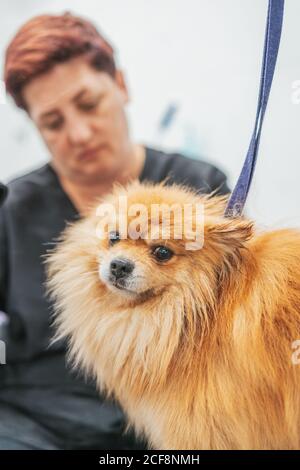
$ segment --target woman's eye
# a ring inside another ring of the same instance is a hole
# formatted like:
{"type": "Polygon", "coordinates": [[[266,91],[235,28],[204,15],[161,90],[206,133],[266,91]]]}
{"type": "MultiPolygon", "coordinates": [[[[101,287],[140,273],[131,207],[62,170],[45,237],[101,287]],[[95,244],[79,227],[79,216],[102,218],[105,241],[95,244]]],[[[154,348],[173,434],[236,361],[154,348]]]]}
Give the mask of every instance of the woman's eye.
{"type": "Polygon", "coordinates": [[[97,107],[99,103],[99,99],[96,100],[88,101],[80,103],[79,105],[80,109],[85,110],[83,111],[88,111],[96,108],[97,107]]]}
{"type": "Polygon", "coordinates": [[[62,127],[63,121],[62,119],[57,119],[54,121],[50,122],[46,124],[45,125],[46,128],[50,130],[57,130],[62,127]]]}
{"type": "Polygon", "coordinates": [[[115,231],[113,231],[109,233],[109,245],[112,246],[119,241],[120,241],[120,236],[119,232],[115,231]]]}
{"type": "Polygon", "coordinates": [[[152,251],[153,254],[158,261],[167,261],[172,258],[173,254],[174,255],[173,251],[168,248],[164,246],[156,246],[152,251]]]}

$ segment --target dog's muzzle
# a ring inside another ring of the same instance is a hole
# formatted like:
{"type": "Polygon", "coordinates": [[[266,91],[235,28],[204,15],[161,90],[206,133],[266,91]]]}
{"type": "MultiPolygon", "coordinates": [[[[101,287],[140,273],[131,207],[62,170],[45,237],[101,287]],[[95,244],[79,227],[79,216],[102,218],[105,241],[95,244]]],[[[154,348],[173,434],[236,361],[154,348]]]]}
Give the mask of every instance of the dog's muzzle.
{"type": "Polygon", "coordinates": [[[111,261],[110,266],[110,277],[111,281],[124,281],[133,271],[135,266],[134,265],[130,260],[122,258],[116,258],[111,261]]]}

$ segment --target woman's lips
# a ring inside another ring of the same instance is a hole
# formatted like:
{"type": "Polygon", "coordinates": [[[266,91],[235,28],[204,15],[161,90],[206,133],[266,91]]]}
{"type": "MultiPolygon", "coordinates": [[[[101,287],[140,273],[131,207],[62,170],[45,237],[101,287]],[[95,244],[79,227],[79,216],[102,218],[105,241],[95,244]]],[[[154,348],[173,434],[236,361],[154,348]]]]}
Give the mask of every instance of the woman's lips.
{"type": "Polygon", "coordinates": [[[79,154],[79,160],[93,159],[94,158],[99,155],[99,151],[103,148],[103,144],[102,146],[95,147],[93,148],[87,149],[79,154]]]}

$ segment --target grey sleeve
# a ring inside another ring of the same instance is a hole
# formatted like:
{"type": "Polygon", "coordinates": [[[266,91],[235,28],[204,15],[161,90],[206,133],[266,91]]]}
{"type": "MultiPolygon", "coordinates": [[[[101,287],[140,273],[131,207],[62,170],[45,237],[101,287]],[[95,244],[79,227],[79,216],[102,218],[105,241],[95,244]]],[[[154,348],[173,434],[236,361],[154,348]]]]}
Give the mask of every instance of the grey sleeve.
{"type": "Polygon", "coordinates": [[[217,190],[217,194],[221,195],[225,195],[230,193],[230,189],[229,189],[226,176],[222,171],[215,167],[214,168],[213,166],[214,170],[212,173],[211,184],[212,190],[217,190]]]}
{"type": "Polygon", "coordinates": [[[185,171],[188,176],[188,181],[195,189],[208,193],[215,191],[219,195],[226,195],[230,193],[230,190],[227,183],[227,177],[224,172],[215,166],[206,162],[193,160],[186,167],[185,171]]]}
{"type": "Polygon", "coordinates": [[[6,303],[5,296],[7,280],[7,245],[5,225],[5,219],[4,208],[1,208],[0,211],[0,311],[5,311],[5,305],[6,303]]]}
{"type": "Polygon", "coordinates": [[[5,225],[4,218],[4,212],[2,207],[0,210],[0,380],[0,386],[2,383],[2,375],[4,372],[2,365],[6,363],[6,350],[7,332],[8,318],[5,312],[6,304],[6,297],[7,275],[7,245],[5,225]]]}

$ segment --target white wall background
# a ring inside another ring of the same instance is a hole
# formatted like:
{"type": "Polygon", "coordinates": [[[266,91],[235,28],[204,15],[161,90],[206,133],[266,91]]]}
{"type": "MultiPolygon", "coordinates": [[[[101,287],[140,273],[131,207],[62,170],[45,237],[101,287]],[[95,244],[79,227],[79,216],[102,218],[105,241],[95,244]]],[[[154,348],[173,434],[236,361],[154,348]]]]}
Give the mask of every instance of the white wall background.
{"type": "MultiPolygon", "coordinates": [[[[2,63],[6,45],[21,24],[34,15],[48,12],[59,13],[67,10],[91,18],[116,47],[120,63],[128,79],[132,100],[128,110],[133,137],[138,141],[197,154],[218,165],[227,172],[231,186],[235,183],[247,150],[255,116],[267,7],[267,0],[35,0],[11,0],[0,4],[0,59],[2,63]],[[179,109],[172,128],[163,138],[157,136],[157,126],[164,110],[171,103],[176,103],[179,109]]],[[[298,91],[291,88],[300,78],[300,0],[286,0],[285,14],[281,45],[276,72],[264,125],[258,162],[246,212],[265,226],[300,225],[300,83],[298,91]]],[[[7,99],[0,107],[0,178],[6,180],[44,162],[48,158],[46,150],[31,123],[23,112],[16,109],[7,99]]]]}

